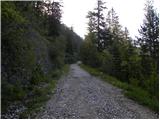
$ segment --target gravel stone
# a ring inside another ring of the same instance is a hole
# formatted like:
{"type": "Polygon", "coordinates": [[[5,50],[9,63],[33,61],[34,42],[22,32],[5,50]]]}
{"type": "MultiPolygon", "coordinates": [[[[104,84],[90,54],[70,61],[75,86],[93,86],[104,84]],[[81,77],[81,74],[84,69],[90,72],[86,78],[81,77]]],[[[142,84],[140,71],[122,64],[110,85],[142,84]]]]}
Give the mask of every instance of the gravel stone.
{"type": "Polygon", "coordinates": [[[115,87],[110,84],[103,81],[98,78],[92,76],[87,72],[82,69],[76,64],[72,64],[70,67],[70,71],[68,75],[61,78],[58,82],[55,92],[52,97],[47,103],[43,111],[42,111],[38,114],[36,118],[46,119],[65,118],[71,119],[75,118],[80,119],[86,118],[84,119],[93,119],[97,118],[102,119],[111,119],[115,118],[120,119],[127,119],[131,118],[140,119],[144,119],[148,118],[149,119],[158,118],[158,116],[154,112],[147,108],[143,106],[138,104],[132,100],[127,98],[123,95],[123,90],[120,89],[115,87]]]}
{"type": "Polygon", "coordinates": [[[19,115],[23,112],[24,112],[26,108],[27,107],[23,106],[23,104],[16,102],[12,104],[11,104],[7,110],[7,112],[6,113],[2,113],[1,116],[2,119],[19,119],[19,115]]]}

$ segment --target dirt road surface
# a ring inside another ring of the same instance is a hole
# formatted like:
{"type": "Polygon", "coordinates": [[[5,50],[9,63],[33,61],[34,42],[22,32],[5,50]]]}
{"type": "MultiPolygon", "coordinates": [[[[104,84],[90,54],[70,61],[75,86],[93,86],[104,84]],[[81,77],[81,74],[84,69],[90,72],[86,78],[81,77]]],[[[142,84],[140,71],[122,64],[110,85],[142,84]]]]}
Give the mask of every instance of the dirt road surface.
{"type": "Polygon", "coordinates": [[[109,119],[115,118],[120,119],[127,118],[139,118],[139,119],[143,118],[143,119],[147,118],[151,119],[152,118],[158,118],[158,116],[153,112],[147,108],[125,97],[122,90],[111,85],[91,75],[76,64],[72,64],[70,67],[70,71],[68,75],[59,80],[53,96],[47,103],[43,111],[38,114],[37,118],[51,118],[49,119],[59,118],[63,119],[64,118],[68,118],[73,119],[71,118],[91,119],[89,118],[95,119],[97,118],[102,119],[100,118],[109,119]]]}

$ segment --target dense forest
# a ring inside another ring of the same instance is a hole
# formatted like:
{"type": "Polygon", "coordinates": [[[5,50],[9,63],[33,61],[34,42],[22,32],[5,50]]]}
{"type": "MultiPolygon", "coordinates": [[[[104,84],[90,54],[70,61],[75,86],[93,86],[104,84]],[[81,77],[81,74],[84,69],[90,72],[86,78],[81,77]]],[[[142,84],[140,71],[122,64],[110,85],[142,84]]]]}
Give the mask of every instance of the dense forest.
{"type": "MultiPolygon", "coordinates": [[[[118,16],[113,8],[107,12],[109,14],[103,14],[106,9],[105,4],[102,0],[98,0],[97,7],[93,11],[89,11],[87,18],[89,19],[88,28],[88,33],[85,38],[85,40],[81,48],[81,59],[83,63],[93,68],[96,68],[102,72],[115,77],[121,81],[138,88],[143,89],[149,98],[154,101],[153,109],[158,110],[159,88],[159,16],[153,6],[152,1],[147,1],[145,8],[145,18],[141,26],[138,31],[140,35],[137,39],[133,39],[129,36],[129,32],[126,27],[125,29],[120,25],[118,16]]],[[[139,97],[145,94],[139,94],[139,90],[134,91],[134,97],[138,96],[139,97]]],[[[147,98],[143,97],[143,101],[147,101],[147,98]]],[[[150,104],[152,101],[147,102],[150,104]]]]}
{"type": "MultiPolygon", "coordinates": [[[[55,2],[47,1],[49,2],[37,1],[22,1],[8,2],[5,1],[1,2],[2,12],[1,16],[2,24],[1,22],[2,32],[2,66],[1,64],[2,74],[1,72],[2,80],[2,114],[5,113],[10,104],[15,104],[15,106],[21,106],[21,103],[27,105],[31,107],[38,101],[42,101],[43,97],[47,94],[44,90],[48,83],[53,81],[53,78],[58,79],[54,77],[58,77],[65,64],[70,64],[78,60],[79,49],[82,42],[82,38],[76,34],[73,30],[73,28],[69,28],[65,25],[61,23],[61,17],[62,13],[61,8],[62,6],[60,2],[55,2]]],[[[10,109],[16,109],[15,107],[10,109]]]]}
{"type": "MultiPolygon", "coordinates": [[[[102,0],[97,0],[97,6],[93,11],[89,11],[87,17],[89,21],[88,24],[88,34],[86,35],[84,40],[78,35],[74,31],[72,27],[70,28],[61,22],[62,12],[62,3],[53,1],[1,1],[1,8],[1,55],[2,59],[1,68],[1,106],[2,118],[4,118],[8,112],[12,112],[16,109],[22,108],[22,112],[20,111],[20,118],[23,118],[31,114],[32,110],[40,106],[38,103],[45,101],[51,93],[56,83],[56,82],[66,69],[66,65],[74,63],[81,60],[82,64],[94,69],[99,70],[100,72],[114,77],[120,81],[125,83],[136,89],[135,94],[131,98],[135,99],[136,95],[143,96],[148,96],[141,101],[146,101],[150,103],[153,110],[158,111],[159,101],[159,16],[154,7],[151,1],[148,1],[145,6],[145,19],[139,29],[139,36],[134,39],[130,37],[129,32],[127,28],[123,28],[119,22],[119,18],[114,9],[108,10],[108,14],[104,14],[107,8],[102,0]],[[145,91],[140,95],[140,90],[145,91]],[[152,101],[147,101],[148,97],[152,101]]],[[[12,115],[8,118],[16,118],[16,112],[12,115]]]]}

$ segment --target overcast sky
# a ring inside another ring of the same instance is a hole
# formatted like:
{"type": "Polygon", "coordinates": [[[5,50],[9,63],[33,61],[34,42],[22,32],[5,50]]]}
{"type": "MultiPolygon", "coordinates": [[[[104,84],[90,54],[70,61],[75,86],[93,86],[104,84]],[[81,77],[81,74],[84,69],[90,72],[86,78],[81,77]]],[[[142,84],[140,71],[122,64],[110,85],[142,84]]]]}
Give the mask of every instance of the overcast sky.
{"type": "MultiPolygon", "coordinates": [[[[130,33],[130,35],[133,39],[137,34],[138,36],[138,30],[140,26],[143,22],[144,14],[144,5],[146,2],[146,0],[102,0],[107,3],[105,4],[109,10],[113,7],[119,17],[119,21],[120,23],[123,27],[127,27],[130,33]]],[[[75,32],[79,35],[84,38],[84,34],[85,36],[87,33],[87,27],[88,19],[86,18],[88,11],[92,10],[95,8],[97,1],[98,0],[63,0],[63,9],[62,7],[63,12],[62,19],[62,23],[66,24],[69,28],[70,27],[72,26],[75,32]]],[[[160,10],[160,0],[154,0],[154,5],[156,9],[157,7],[157,12],[159,12],[160,10]]]]}

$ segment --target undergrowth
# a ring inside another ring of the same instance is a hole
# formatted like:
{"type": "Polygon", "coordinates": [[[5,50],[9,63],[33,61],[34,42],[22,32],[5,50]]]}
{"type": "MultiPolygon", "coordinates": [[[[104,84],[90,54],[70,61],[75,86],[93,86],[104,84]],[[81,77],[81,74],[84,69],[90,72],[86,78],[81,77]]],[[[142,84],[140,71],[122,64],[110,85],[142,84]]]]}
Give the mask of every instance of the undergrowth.
{"type": "MultiPolygon", "coordinates": [[[[47,75],[42,77],[44,80],[41,79],[42,81],[40,84],[31,88],[31,93],[32,93],[29,97],[29,99],[28,97],[26,102],[25,100],[25,105],[27,108],[20,116],[20,118],[35,118],[38,112],[40,112],[43,108],[43,107],[47,100],[49,100],[49,99],[54,93],[54,89],[55,91],[56,84],[59,78],[63,75],[67,74],[69,70],[69,65],[66,65],[60,70],[53,71],[47,75]],[[45,80],[45,83],[44,81],[45,80]]],[[[36,75],[37,77],[35,78],[39,77],[38,78],[40,77],[37,73],[36,75]]]]}
{"type": "Polygon", "coordinates": [[[150,94],[145,90],[139,87],[123,82],[112,76],[106,74],[97,69],[93,68],[90,67],[83,64],[81,64],[80,67],[81,67],[87,71],[91,74],[95,76],[97,76],[101,78],[102,80],[106,81],[111,84],[120,88],[124,90],[124,94],[128,97],[136,101],[140,104],[144,105],[148,107],[156,112],[160,111],[159,110],[159,101],[150,94]]]}

